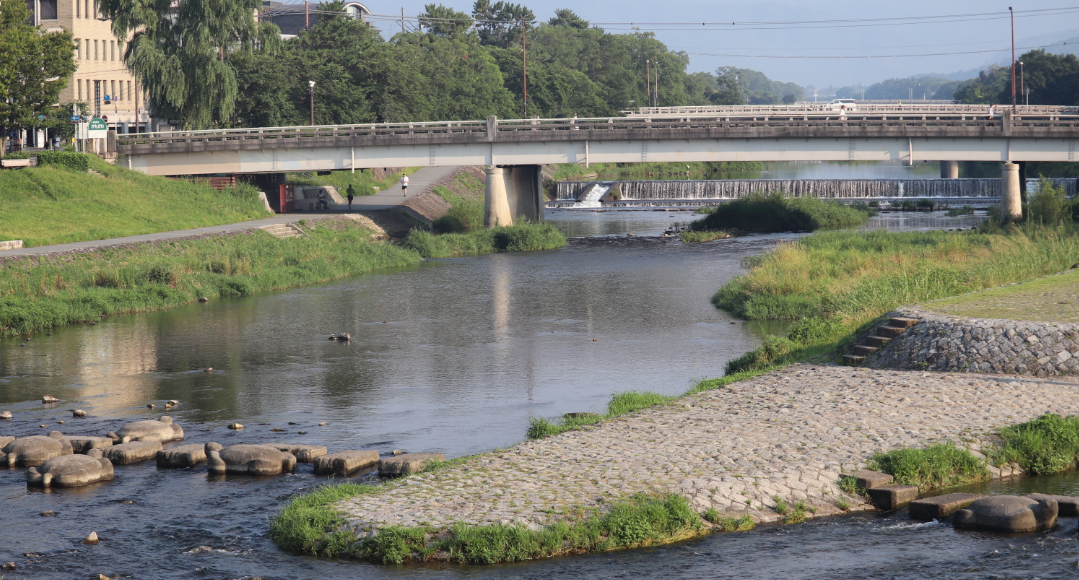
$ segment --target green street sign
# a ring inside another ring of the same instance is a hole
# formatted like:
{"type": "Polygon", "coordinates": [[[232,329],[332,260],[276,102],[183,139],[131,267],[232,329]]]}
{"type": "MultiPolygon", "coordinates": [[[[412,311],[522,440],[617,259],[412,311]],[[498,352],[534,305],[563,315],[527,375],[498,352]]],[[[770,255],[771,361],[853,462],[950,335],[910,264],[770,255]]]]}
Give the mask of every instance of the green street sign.
{"type": "Polygon", "coordinates": [[[92,131],[100,130],[105,132],[108,128],[107,123],[103,120],[99,118],[95,118],[90,121],[88,129],[92,131]]]}

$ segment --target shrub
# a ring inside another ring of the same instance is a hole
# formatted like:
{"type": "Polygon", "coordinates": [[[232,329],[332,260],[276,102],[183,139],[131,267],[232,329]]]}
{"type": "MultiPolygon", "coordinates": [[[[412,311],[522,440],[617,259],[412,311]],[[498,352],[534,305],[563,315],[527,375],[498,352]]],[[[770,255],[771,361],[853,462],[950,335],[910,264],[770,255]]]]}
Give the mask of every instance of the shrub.
{"type": "Polygon", "coordinates": [[[1056,473],[1074,467],[1079,458],[1079,417],[1074,416],[1065,418],[1055,414],[1046,414],[1031,421],[1003,429],[999,432],[1004,442],[994,459],[999,464],[1016,462],[1027,472],[1035,475],[1056,473]]]}
{"type": "Polygon", "coordinates": [[[0,157],[11,160],[18,159],[28,159],[32,157],[31,153],[26,151],[15,151],[4,155],[0,151],[0,157]]]}
{"type": "Polygon", "coordinates": [[[717,206],[714,212],[690,224],[693,231],[735,230],[751,232],[813,231],[818,229],[863,224],[868,218],[869,212],[834,202],[826,202],[817,198],[785,198],[782,194],[773,193],[768,195],[755,194],[717,206]]]}
{"type": "Polygon", "coordinates": [[[1042,177],[1039,182],[1037,190],[1028,197],[1028,219],[1036,223],[1045,224],[1055,224],[1061,221],[1065,216],[1066,199],[1064,188],[1054,186],[1052,180],[1042,177]]]}
{"type": "Polygon", "coordinates": [[[875,454],[869,462],[869,468],[893,475],[897,484],[915,485],[924,490],[957,485],[983,480],[989,477],[985,461],[974,456],[968,450],[959,448],[950,443],[939,443],[923,449],[906,448],[875,454]]]}
{"type": "Polygon", "coordinates": [[[43,166],[52,165],[83,173],[89,172],[90,164],[87,154],[62,151],[43,151],[37,154],[37,162],[39,166],[43,166]]]}

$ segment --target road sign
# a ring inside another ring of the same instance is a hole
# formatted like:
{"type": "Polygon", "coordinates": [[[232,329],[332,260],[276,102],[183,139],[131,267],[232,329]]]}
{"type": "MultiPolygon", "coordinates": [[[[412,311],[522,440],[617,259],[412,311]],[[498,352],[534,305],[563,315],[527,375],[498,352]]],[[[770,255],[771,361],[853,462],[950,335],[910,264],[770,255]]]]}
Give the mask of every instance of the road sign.
{"type": "Polygon", "coordinates": [[[81,116],[77,115],[72,115],[69,119],[73,122],[80,122],[81,120],[81,116]]]}
{"type": "Polygon", "coordinates": [[[107,134],[108,126],[106,121],[99,118],[95,118],[90,121],[88,125],[88,131],[87,138],[106,138],[107,134]]]}

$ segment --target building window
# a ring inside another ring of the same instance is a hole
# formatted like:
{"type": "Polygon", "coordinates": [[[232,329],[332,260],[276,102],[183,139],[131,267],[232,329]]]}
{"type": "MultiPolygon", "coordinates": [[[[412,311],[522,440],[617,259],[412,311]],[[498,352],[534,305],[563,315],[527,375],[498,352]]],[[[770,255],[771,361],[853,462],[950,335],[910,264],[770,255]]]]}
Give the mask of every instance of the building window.
{"type": "Polygon", "coordinates": [[[94,59],[95,61],[99,60],[99,42],[98,40],[94,40],[94,59]]]}
{"type": "Polygon", "coordinates": [[[111,81],[111,95],[114,100],[117,98],[117,88],[116,81],[111,81]]]}
{"type": "Polygon", "coordinates": [[[85,48],[84,55],[83,55],[85,60],[90,60],[91,57],[90,46],[91,41],[89,39],[85,40],[85,48]]]}
{"type": "Polygon", "coordinates": [[[58,18],[57,13],[57,0],[38,0],[40,15],[40,20],[55,20],[58,18]]]}
{"type": "Polygon", "coordinates": [[[91,0],[85,0],[84,18],[89,19],[91,18],[91,0]]]}
{"type": "Polygon", "coordinates": [[[81,18],[81,4],[80,0],[74,0],[74,2],[75,14],[76,18],[81,18]]]}
{"type": "MultiPolygon", "coordinates": [[[[134,94],[132,88],[132,81],[127,81],[127,93],[128,99],[134,99],[134,94]]],[[[134,109],[133,105],[131,108],[134,109]]]]}
{"type": "Polygon", "coordinates": [[[109,60],[114,61],[115,61],[115,41],[109,41],[109,50],[110,56],[109,60]]]}
{"type": "Polygon", "coordinates": [[[82,100],[83,86],[83,82],[80,78],[78,81],[77,79],[77,100],[80,101],[82,100]]]}
{"type": "Polygon", "coordinates": [[[82,41],[79,39],[75,39],[74,42],[75,43],[76,57],[77,61],[82,59],[82,41]]]}

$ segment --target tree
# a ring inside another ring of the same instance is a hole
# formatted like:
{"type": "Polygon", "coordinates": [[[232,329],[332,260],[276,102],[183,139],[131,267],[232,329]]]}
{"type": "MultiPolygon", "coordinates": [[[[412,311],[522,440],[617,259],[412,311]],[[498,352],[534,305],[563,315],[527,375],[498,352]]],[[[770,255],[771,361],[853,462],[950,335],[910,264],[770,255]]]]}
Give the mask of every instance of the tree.
{"type": "Polygon", "coordinates": [[[578,29],[587,29],[589,26],[589,22],[582,19],[570,9],[557,9],[554,16],[547,23],[552,26],[565,26],[578,29]]]}
{"type": "Polygon", "coordinates": [[[112,31],[119,40],[130,37],[124,57],[127,66],[149,93],[149,106],[156,116],[177,119],[184,129],[198,129],[228,124],[239,91],[235,71],[229,61],[230,56],[239,52],[267,51],[272,53],[280,46],[279,30],[270,22],[256,22],[255,13],[262,5],[261,0],[181,0],[174,5],[174,0],[98,0],[102,15],[112,20],[112,31]]]}
{"type": "Polygon", "coordinates": [[[30,13],[24,0],[0,0],[0,134],[0,156],[6,151],[9,131],[43,125],[37,117],[47,115],[75,70],[73,37],[69,32],[44,32],[41,28],[28,25],[30,13]]]}
{"type": "Polygon", "coordinates": [[[424,13],[419,16],[420,26],[431,35],[449,37],[467,34],[472,27],[472,19],[468,14],[454,10],[440,4],[426,4],[424,13]]]}
{"type": "Polygon", "coordinates": [[[523,5],[509,3],[502,1],[491,4],[490,0],[474,0],[473,15],[479,35],[481,44],[504,48],[516,44],[520,44],[522,29],[522,25],[531,28],[530,24],[535,18],[533,12],[523,5]]]}
{"type": "MultiPolygon", "coordinates": [[[[1021,79],[1029,91],[1031,104],[1072,106],[1079,105],[1079,59],[1073,54],[1051,54],[1042,49],[1029,51],[1017,59],[1023,63],[1022,72],[1016,70],[1016,97],[1019,104],[1026,103],[1022,90],[1021,79]]],[[[1011,103],[1011,80],[1008,78],[995,99],[1001,103],[1011,103]]]]}
{"type": "Polygon", "coordinates": [[[715,89],[710,98],[711,104],[720,105],[740,105],[745,104],[745,99],[738,81],[737,70],[733,67],[720,67],[717,71],[715,79],[715,89]]]}
{"type": "MultiPolygon", "coordinates": [[[[1010,69],[994,65],[985,70],[980,72],[978,77],[967,82],[954,92],[955,99],[960,103],[971,104],[981,103],[988,104],[1000,102],[999,95],[1010,82],[1010,69]]],[[[1010,95],[1006,101],[1010,102],[1010,95]]]]}

